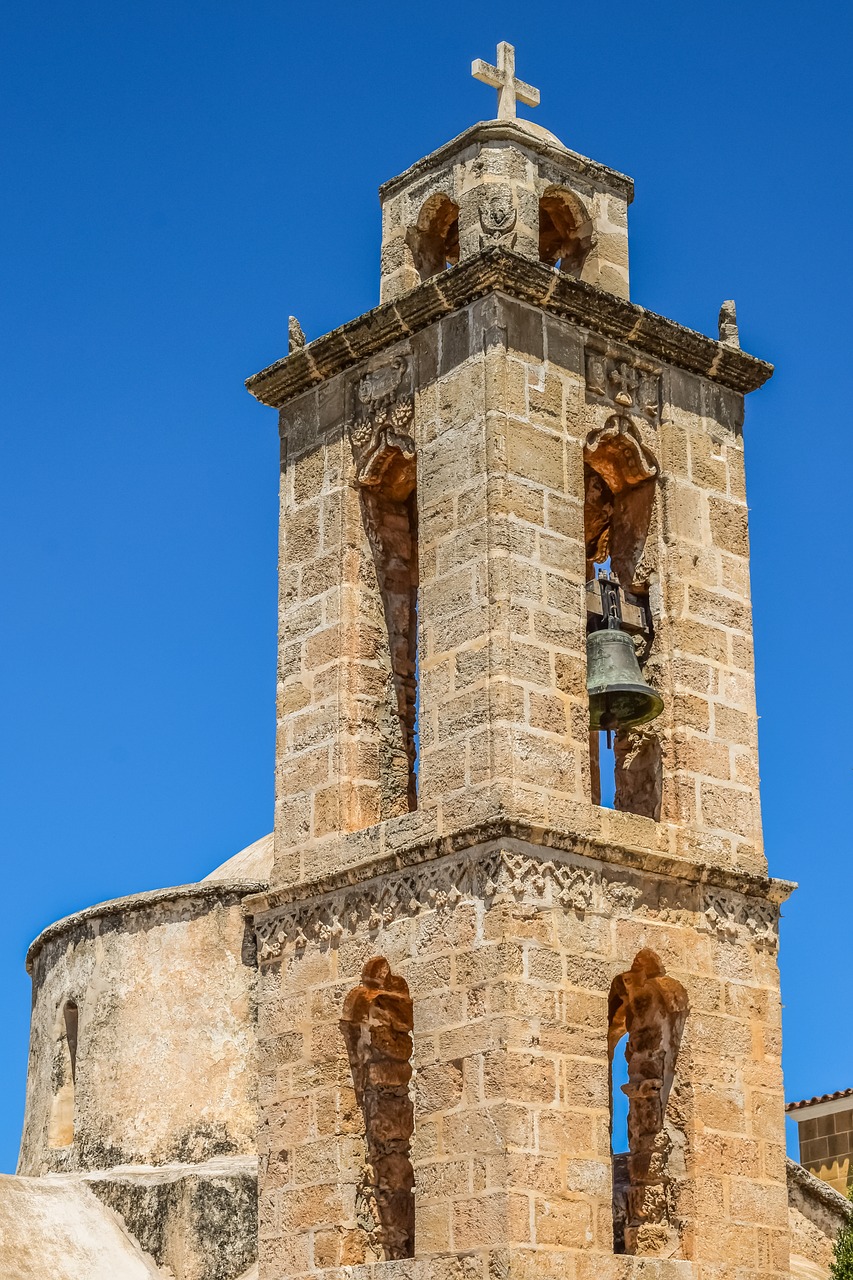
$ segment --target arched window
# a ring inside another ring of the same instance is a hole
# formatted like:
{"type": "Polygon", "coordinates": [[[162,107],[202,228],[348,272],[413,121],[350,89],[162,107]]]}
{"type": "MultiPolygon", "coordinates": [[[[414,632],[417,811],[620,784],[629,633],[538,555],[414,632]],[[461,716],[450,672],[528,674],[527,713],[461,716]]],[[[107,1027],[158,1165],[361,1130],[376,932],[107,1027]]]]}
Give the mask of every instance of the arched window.
{"type": "Polygon", "coordinates": [[[427,199],[420,212],[416,225],[407,232],[407,242],[412,253],[414,264],[423,282],[459,262],[459,206],[444,193],[437,193],[427,199]]]}
{"type": "Polygon", "coordinates": [[[63,1005],[59,1015],[53,1069],[54,1090],[49,1121],[48,1145],[53,1148],[65,1147],[72,1144],[74,1136],[74,1112],[77,1063],[77,1049],[79,1013],[77,1002],[70,1000],[63,1005]]]}
{"type": "MultiPolygon", "coordinates": [[[[680,1245],[675,1189],[683,1170],[675,1168],[674,1151],[683,1149],[683,1141],[674,1141],[678,1126],[668,1110],[680,1045],[688,1009],[687,995],[681,984],[667,975],[658,957],[650,950],[640,950],[629,970],[615,977],[610,990],[608,1040],[612,1082],[618,1070],[613,1066],[616,1049],[623,1044],[628,1082],[620,1087],[628,1099],[627,1152],[613,1151],[613,1215],[615,1252],[646,1256],[675,1256],[680,1245]]],[[[611,1096],[611,1133],[615,1133],[618,1113],[611,1096]]]]}
{"type": "MultiPolygon", "coordinates": [[[[596,576],[596,565],[614,573],[623,590],[633,595],[649,621],[647,572],[643,565],[656,492],[657,463],[643,446],[629,418],[615,414],[589,436],[584,449],[585,489],[584,517],[588,582],[596,576]]],[[[590,734],[590,759],[593,802],[659,820],[662,800],[662,754],[659,736],[647,725],[637,729],[617,732],[612,751],[605,749],[597,732],[590,734]]],[[[637,635],[638,659],[642,667],[649,655],[651,635],[649,630],[644,637],[637,635]]]]}
{"type": "Polygon", "coordinates": [[[592,244],[592,226],[590,218],[578,197],[567,189],[557,186],[551,186],[546,189],[539,201],[539,256],[541,261],[553,266],[562,273],[578,278],[592,244]]]}
{"type": "Polygon", "coordinates": [[[371,1243],[379,1246],[386,1261],[414,1257],[414,1175],[410,1157],[410,1146],[415,1114],[410,1096],[413,1008],[406,980],[392,973],[387,960],[377,956],[365,964],[359,985],[350,992],[344,1003],[340,1025],[346,1044],[356,1096],[364,1118],[367,1162],[359,1195],[359,1222],[367,1232],[371,1243]]]}

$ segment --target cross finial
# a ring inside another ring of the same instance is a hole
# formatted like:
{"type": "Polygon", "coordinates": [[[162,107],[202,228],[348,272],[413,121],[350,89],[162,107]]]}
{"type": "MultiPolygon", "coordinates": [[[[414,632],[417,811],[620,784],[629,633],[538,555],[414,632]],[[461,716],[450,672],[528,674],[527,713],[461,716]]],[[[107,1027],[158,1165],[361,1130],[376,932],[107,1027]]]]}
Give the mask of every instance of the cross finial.
{"type": "Polygon", "coordinates": [[[493,66],[480,59],[473,60],[471,73],[473,77],[498,89],[498,106],[497,119],[502,120],[512,120],[516,118],[516,105],[518,100],[531,108],[538,106],[540,101],[539,90],[515,77],[515,47],[505,41],[497,45],[497,66],[493,66]]]}

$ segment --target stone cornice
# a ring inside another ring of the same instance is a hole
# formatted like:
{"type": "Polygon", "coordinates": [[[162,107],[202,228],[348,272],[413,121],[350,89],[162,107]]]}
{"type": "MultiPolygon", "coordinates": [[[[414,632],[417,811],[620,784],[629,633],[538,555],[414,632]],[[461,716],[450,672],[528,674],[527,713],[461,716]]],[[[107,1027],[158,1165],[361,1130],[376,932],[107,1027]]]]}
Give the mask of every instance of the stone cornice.
{"type": "Polygon", "coordinates": [[[630,177],[565,147],[556,136],[531,121],[508,121],[492,120],[477,123],[431,153],[417,161],[402,173],[386,181],[378,188],[381,202],[418,178],[446,165],[455,155],[480,142],[507,141],[536,153],[566,169],[572,170],[618,192],[630,204],[634,195],[634,183],[630,177]]]}
{"type": "Polygon", "coordinates": [[[619,867],[764,899],[779,907],[797,887],[793,882],[734,871],[646,849],[614,845],[606,841],[570,832],[533,826],[518,820],[496,816],[492,819],[447,835],[414,842],[393,854],[377,857],[313,880],[266,890],[245,899],[244,909],[248,915],[257,915],[281,907],[299,904],[385,876],[424,865],[443,857],[509,839],[523,842],[534,850],[558,850],[619,867]]]}
{"type": "Polygon", "coordinates": [[[247,901],[243,908],[253,916],[259,965],[277,962],[289,948],[337,946],[347,935],[369,935],[382,928],[433,911],[452,911],[464,901],[482,901],[488,908],[499,900],[512,900],[541,911],[556,908],[565,913],[629,916],[648,913],[660,920],[685,924],[726,944],[748,939],[753,947],[774,953],[778,944],[779,903],[788,886],[754,877],[732,877],[729,888],[718,887],[700,871],[696,879],[671,877],[659,856],[655,869],[633,866],[620,849],[620,860],[601,857],[601,849],[592,850],[593,841],[577,842],[582,848],[568,848],[564,836],[552,846],[544,842],[547,832],[536,831],[536,841],[520,838],[521,825],[504,823],[514,834],[486,840],[482,828],[472,828],[467,847],[446,848],[447,840],[430,850],[435,856],[377,858],[346,873],[247,901]],[[760,892],[748,891],[758,883],[760,892]]]}
{"type": "Polygon", "coordinates": [[[500,248],[491,248],[419,286],[394,302],[383,304],[282,359],[246,380],[249,393],[268,407],[280,408],[307,390],[484,295],[498,291],[609,338],[617,340],[668,363],[713,380],[743,395],[758,388],[773,374],[772,365],[583,282],[562,275],[545,265],[500,248]]]}
{"type": "Polygon", "coordinates": [[[194,900],[203,905],[230,899],[236,903],[248,895],[254,895],[267,887],[262,881],[206,881],[197,883],[160,889],[122,897],[89,907],[59,920],[46,927],[29,946],[26,956],[26,970],[31,973],[36,958],[45,945],[75,928],[93,921],[150,910],[158,906],[178,902],[186,904],[194,900]]]}

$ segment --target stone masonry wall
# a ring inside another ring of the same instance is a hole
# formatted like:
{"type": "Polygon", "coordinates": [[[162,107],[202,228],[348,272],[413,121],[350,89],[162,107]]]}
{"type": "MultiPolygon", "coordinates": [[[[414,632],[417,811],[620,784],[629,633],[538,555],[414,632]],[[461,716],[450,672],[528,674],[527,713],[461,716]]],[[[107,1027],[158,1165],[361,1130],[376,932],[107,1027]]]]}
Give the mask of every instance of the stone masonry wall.
{"type": "Polygon", "coordinates": [[[444,196],[458,207],[459,260],[473,257],[488,245],[499,244],[538,262],[540,255],[540,201],[546,193],[569,193],[571,217],[584,244],[583,256],[570,268],[579,278],[621,297],[629,297],[627,207],[634,194],[631,179],[568,151],[554,136],[527,121],[481,123],[384,186],[380,192],[383,214],[381,265],[381,301],[394,300],[421,282],[411,244],[430,202],[444,196]]]}
{"type": "Polygon", "coordinates": [[[30,950],[33,1004],[25,1118],[18,1172],[23,1175],[111,1169],[116,1166],[195,1164],[217,1157],[253,1154],[256,1122],[255,1032],[257,975],[254,939],[240,906],[243,895],[261,885],[222,882],[154,892],[92,908],[50,927],[30,950]],[[51,1117],[58,1077],[62,1010],[73,999],[79,1010],[75,1078],[63,1146],[51,1134],[51,1117]]]}
{"type": "Polygon", "coordinates": [[[362,1215],[360,1195],[368,1149],[340,1018],[367,961],[380,955],[407,985],[413,1002],[414,1131],[410,1149],[415,1181],[415,1259],[394,1262],[394,1276],[622,1278],[768,1280],[789,1276],[775,912],[759,900],[506,839],[362,881],[341,876],[340,887],[279,908],[258,920],[261,967],[260,1276],[270,1280],[318,1273],[364,1279],[380,1258],[362,1215]],[[652,949],[689,1000],[667,1113],[684,1144],[670,1154],[676,1257],[641,1260],[613,1254],[607,1001],[611,985],[643,949],[652,949]]]}
{"type": "Polygon", "coordinates": [[[275,880],[291,883],[500,812],[590,836],[760,874],[766,869],[761,846],[740,396],[706,380],[654,362],[522,303],[495,295],[471,304],[368,363],[302,396],[283,411],[281,638],[275,880]],[[665,713],[650,727],[662,743],[661,822],[592,805],[585,683],[584,460],[600,448],[624,447],[637,451],[654,474],[655,497],[647,539],[635,558],[636,580],[648,590],[656,633],[645,673],[664,698],[665,713]],[[379,582],[365,528],[352,445],[354,395],[377,395],[400,363],[402,381],[367,424],[376,433],[391,431],[391,408],[405,414],[405,438],[416,455],[419,578],[420,748],[417,813],[408,813],[398,785],[389,787],[382,760],[404,751],[379,582]]]}

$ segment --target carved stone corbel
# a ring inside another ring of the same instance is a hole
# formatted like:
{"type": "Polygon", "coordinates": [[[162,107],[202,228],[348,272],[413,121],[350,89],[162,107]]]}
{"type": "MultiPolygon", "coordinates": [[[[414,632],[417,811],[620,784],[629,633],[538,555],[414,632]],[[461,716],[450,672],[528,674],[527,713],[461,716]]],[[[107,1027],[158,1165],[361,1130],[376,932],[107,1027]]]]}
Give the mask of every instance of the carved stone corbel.
{"type": "Polygon", "coordinates": [[[355,463],[357,483],[373,488],[381,483],[390,465],[397,459],[407,463],[415,459],[415,444],[412,432],[414,405],[410,356],[400,354],[362,374],[352,388],[351,405],[348,428],[355,463]]]}

